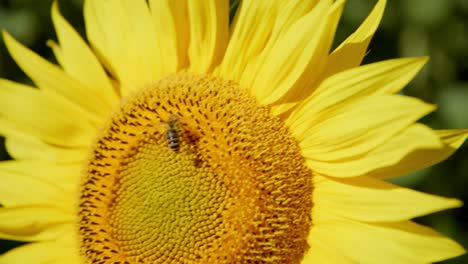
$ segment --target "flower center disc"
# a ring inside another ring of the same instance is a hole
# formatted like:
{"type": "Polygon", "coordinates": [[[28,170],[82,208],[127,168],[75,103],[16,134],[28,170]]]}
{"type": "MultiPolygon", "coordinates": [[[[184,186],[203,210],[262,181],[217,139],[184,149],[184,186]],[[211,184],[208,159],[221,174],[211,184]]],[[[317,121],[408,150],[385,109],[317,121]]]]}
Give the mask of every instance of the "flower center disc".
{"type": "Polygon", "coordinates": [[[97,140],[88,163],[82,184],[79,211],[79,230],[82,254],[87,262],[101,263],[299,263],[308,248],[307,237],[310,228],[311,196],[312,192],[311,173],[305,166],[297,144],[279,118],[271,116],[268,108],[260,106],[253,97],[235,83],[208,76],[200,76],[188,73],[180,73],[166,78],[123,101],[118,111],[111,118],[97,140]]]}

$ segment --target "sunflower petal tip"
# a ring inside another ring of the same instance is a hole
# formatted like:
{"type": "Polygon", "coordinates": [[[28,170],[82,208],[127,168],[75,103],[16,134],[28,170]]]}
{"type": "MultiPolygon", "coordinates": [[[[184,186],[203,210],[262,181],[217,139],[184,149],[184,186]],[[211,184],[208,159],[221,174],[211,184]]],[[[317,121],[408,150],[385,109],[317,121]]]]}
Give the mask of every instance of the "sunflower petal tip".
{"type": "Polygon", "coordinates": [[[2,36],[5,40],[5,42],[7,38],[11,37],[10,33],[4,29],[0,30],[2,31],[2,36]]]}
{"type": "Polygon", "coordinates": [[[50,39],[46,41],[46,45],[50,48],[52,48],[58,44],[54,41],[55,40],[50,39]]]}
{"type": "Polygon", "coordinates": [[[425,114],[426,115],[434,112],[437,111],[438,107],[438,105],[436,104],[428,103],[422,100],[418,99],[416,100],[420,100],[420,101],[423,105],[421,109],[425,114]]]}
{"type": "Polygon", "coordinates": [[[429,112],[433,112],[437,110],[438,109],[438,105],[434,104],[427,104],[428,106],[428,110],[429,112]]]}
{"type": "Polygon", "coordinates": [[[24,46],[24,45],[8,32],[7,31],[3,31],[2,34],[5,45],[10,55],[15,59],[17,55],[29,49],[24,46]]]}
{"type": "Polygon", "coordinates": [[[56,0],[54,0],[51,8],[51,17],[54,22],[61,17],[58,1],[56,0]]]}
{"type": "Polygon", "coordinates": [[[419,70],[418,71],[426,65],[430,58],[429,56],[419,56],[421,57],[416,57],[410,58],[411,62],[412,63],[416,66],[414,67],[418,67],[419,70]]]}
{"type": "Polygon", "coordinates": [[[418,69],[418,72],[429,60],[429,56],[421,56],[417,57],[410,57],[404,58],[401,60],[405,60],[408,65],[412,65],[414,67],[418,69]]]}
{"type": "Polygon", "coordinates": [[[463,201],[462,201],[458,199],[453,198],[452,200],[451,198],[453,206],[452,208],[458,208],[463,206],[463,201]]]}
{"type": "Polygon", "coordinates": [[[379,0],[377,4],[380,4],[385,6],[387,1],[385,0],[379,0]]]}
{"type": "Polygon", "coordinates": [[[343,6],[347,1],[348,0],[338,0],[335,4],[339,6],[343,6]]]}
{"type": "MultiPolygon", "coordinates": [[[[466,249],[462,246],[456,242],[451,242],[454,244],[451,247],[450,257],[449,255],[446,259],[453,258],[461,256],[467,253],[466,249]]],[[[446,260],[445,259],[441,259],[444,260],[446,260]]]]}
{"type": "Polygon", "coordinates": [[[11,49],[13,45],[19,44],[17,40],[7,31],[6,30],[2,30],[2,34],[3,40],[8,51],[11,53],[11,49]]]}

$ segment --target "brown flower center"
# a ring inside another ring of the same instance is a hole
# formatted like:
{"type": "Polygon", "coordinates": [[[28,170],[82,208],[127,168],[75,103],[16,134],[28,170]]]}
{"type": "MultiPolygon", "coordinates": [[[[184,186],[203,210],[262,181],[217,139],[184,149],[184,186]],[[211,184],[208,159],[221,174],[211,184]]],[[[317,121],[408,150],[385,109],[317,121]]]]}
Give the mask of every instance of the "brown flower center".
{"type": "Polygon", "coordinates": [[[311,173],[305,166],[299,147],[279,118],[271,116],[268,108],[260,105],[235,83],[208,76],[200,76],[188,73],[180,73],[168,77],[128,98],[111,118],[97,140],[84,174],[79,207],[79,230],[82,254],[88,262],[97,263],[299,263],[308,248],[307,237],[310,228],[311,196],[312,192],[311,173]]]}

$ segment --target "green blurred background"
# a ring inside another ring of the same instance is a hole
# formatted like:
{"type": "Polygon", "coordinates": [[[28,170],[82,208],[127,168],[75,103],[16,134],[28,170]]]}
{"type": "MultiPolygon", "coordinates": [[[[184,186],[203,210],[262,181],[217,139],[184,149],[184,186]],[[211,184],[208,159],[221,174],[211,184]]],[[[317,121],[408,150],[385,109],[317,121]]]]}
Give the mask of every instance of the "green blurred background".
{"type": "MultiPolygon", "coordinates": [[[[404,90],[405,94],[417,97],[438,105],[438,111],[424,118],[423,122],[434,128],[468,128],[468,0],[388,0],[387,8],[382,22],[370,46],[370,51],[363,63],[368,63],[391,58],[430,55],[430,60],[414,81],[404,90]]],[[[50,17],[50,7],[53,0],[0,0],[0,28],[5,29],[24,44],[43,56],[54,61],[51,51],[45,44],[48,39],[56,39],[50,17]]],[[[434,194],[459,198],[468,204],[468,144],[466,144],[446,161],[433,167],[394,179],[395,183],[434,194]]],[[[468,249],[468,206],[435,214],[417,219],[417,221],[431,226],[456,240],[468,249]]],[[[337,34],[335,45],[343,40],[356,29],[375,3],[375,0],[348,0],[337,34]]],[[[80,33],[84,36],[84,26],[82,14],[82,0],[63,0],[59,2],[61,11],[80,33]]],[[[0,45],[0,76],[25,83],[31,82],[18,68],[7,53],[2,41],[0,45]]],[[[0,254],[20,243],[0,240],[0,254]]],[[[3,146],[4,139],[0,137],[0,159],[5,160],[10,158],[3,146]]],[[[468,263],[468,256],[462,256],[442,263],[468,263]]]]}

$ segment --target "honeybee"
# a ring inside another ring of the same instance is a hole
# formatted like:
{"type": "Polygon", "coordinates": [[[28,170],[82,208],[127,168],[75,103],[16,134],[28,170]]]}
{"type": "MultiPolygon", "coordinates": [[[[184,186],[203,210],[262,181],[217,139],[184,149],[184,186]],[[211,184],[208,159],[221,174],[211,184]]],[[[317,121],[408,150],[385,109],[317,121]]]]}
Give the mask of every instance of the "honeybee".
{"type": "Polygon", "coordinates": [[[180,147],[180,140],[178,128],[178,119],[176,115],[171,114],[165,123],[166,123],[166,138],[169,148],[176,152],[178,152],[180,147]]]}

